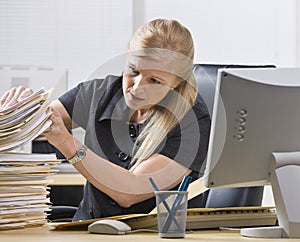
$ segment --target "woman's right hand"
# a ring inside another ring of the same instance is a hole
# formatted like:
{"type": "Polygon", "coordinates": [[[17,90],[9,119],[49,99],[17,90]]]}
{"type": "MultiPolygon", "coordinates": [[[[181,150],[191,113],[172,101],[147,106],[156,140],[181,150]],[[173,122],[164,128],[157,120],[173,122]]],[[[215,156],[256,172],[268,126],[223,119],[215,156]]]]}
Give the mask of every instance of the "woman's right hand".
{"type": "Polygon", "coordinates": [[[48,142],[57,148],[66,158],[73,157],[76,152],[76,145],[73,137],[68,130],[64,122],[60,112],[55,107],[51,107],[50,109],[51,115],[49,118],[52,122],[48,130],[45,131],[42,135],[47,138],[48,142]]]}
{"type": "Polygon", "coordinates": [[[23,87],[24,86],[20,86],[18,87],[14,87],[11,89],[5,92],[5,94],[1,97],[0,102],[0,111],[3,110],[4,110],[12,106],[20,101],[25,98],[29,96],[33,93],[33,91],[32,89],[23,87]]]}

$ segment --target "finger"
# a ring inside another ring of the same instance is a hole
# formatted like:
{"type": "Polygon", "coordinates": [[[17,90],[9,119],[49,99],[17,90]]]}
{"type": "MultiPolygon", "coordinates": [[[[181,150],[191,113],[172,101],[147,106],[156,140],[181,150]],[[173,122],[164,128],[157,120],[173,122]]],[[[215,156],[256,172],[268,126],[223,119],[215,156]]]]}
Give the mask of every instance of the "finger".
{"type": "Polygon", "coordinates": [[[17,88],[15,87],[13,87],[9,92],[9,94],[7,98],[7,99],[11,100],[9,99],[12,99],[15,94],[17,88]]]}
{"type": "Polygon", "coordinates": [[[8,92],[7,90],[1,98],[0,101],[0,106],[1,106],[5,103],[5,99],[6,100],[8,96],[10,91],[8,89],[8,92]]]}
{"type": "Polygon", "coordinates": [[[55,124],[56,124],[57,119],[57,115],[55,115],[55,112],[54,114],[53,110],[50,111],[51,113],[48,119],[52,121],[52,125],[55,124]]]}
{"type": "Polygon", "coordinates": [[[54,109],[53,107],[49,107],[49,111],[51,114],[49,118],[53,123],[58,123],[60,121],[61,117],[61,116],[58,110],[54,109]]]}
{"type": "Polygon", "coordinates": [[[16,87],[13,87],[9,92],[9,93],[5,101],[7,103],[12,99],[16,91],[16,87]]]}
{"type": "Polygon", "coordinates": [[[60,114],[58,110],[53,108],[54,107],[50,107],[52,112],[55,116],[60,116],[60,114]]]}
{"type": "Polygon", "coordinates": [[[21,86],[17,87],[17,88],[16,92],[14,96],[16,100],[20,101],[20,99],[19,99],[23,92],[24,92],[25,88],[24,86],[21,86]]]}
{"type": "Polygon", "coordinates": [[[29,88],[26,88],[21,94],[19,98],[19,101],[29,96],[33,93],[33,90],[29,88]]]}
{"type": "Polygon", "coordinates": [[[11,106],[17,102],[17,100],[15,96],[17,91],[17,87],[13,87],[10,91],[8,96],[6,100],[5,99],[6,105],[6,107],[10,107],[11,106]]]}
{"type": "Polygon", "coordinates": [[[4,95],[7,97],[4,99],[3,105],[1,106],[2,110],[3,108],[7,108],[8,107],[11,100],[14,96],[16,89],[16,87],[14,87],[8,91],[8,95],[4,95]]]}
{"type": "Polygon", "coordinates": [[[53,108],[50,106],[48,106],[46,110],[46,113],[49,114],[53,114],[53,108]]]}
{"type": "Polygon", "coordinates": [[[49,135],[50,134],[51,134],[53,128],[52,127],[52,123],[49,128],[44,131],[43,134],[49,135]]]}

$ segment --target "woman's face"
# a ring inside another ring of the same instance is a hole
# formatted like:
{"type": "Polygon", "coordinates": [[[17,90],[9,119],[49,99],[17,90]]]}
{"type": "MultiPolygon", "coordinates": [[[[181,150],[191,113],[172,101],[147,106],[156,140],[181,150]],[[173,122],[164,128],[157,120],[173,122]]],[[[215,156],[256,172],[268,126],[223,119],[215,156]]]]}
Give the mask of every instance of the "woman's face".
{"type": "Polygon", "coordinates": [[[179,82],[175,75],[166,71],[162,64],[157,61],[143,58],[136,57],[129,60],[126,65],[123,76],[123,91],[126,103],[132,110],[146,109],[158,103],[166,96],[168,92],[176,87],[179,83],[179,82]]]}

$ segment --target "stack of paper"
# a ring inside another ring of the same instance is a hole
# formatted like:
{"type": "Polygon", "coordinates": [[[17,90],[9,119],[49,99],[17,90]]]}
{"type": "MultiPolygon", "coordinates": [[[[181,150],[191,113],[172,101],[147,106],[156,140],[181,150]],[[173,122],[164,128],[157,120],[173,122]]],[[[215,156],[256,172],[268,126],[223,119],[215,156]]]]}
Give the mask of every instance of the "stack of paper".
{"type": "Polygon", "coordinates": [[[48,179],[49,175],[58,172],[52,168],[59,163],[55,154],[34,154],[16,153],[13,150],[24,144],[33,140],[46,130],[51,125],[49,109],[49,98],[52,91],[48,92],[42,89],[38,91],[7,108],[0,107],[0,230],[4,229],[21,228],[32,226],[40,226],[46,224],[47,211],[51,211],[51,205],[48,197],[50,180],[48,179]]]}
{"type": "Polygon", "coordinates": [[[47,92],[43,89],[40,90],[27,97],[19,101],[14,105],[4,109],[0,107],[0,152],[11,150],[24,144],[31,141],[37,137],[43,132],[51,125],[51,121],[48,119],[50,115],[48,108],[49,104],[49,97],[53,90],[47,92]]]}
{"type": "Polygon", "coordinates": [[[52,168],[57,165],[59,161],[56,158],[56,154],[33,154],[13,153],[0,154],[0,229],[7,229],[34,226],[40,226],[46,223],[47,211],[51,211],[51,205],[48,196],[49,190],[48,185],[52,182],[48,178],[49,175],[58,172],[52,168]]]}

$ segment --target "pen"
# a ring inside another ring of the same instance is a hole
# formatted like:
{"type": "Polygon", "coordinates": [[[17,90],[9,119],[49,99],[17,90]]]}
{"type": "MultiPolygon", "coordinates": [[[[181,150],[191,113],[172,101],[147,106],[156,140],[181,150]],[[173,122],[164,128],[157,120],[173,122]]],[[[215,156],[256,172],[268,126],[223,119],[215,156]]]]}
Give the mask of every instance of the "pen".
{"type": "MultiPolygon", "coordinates": [[[[161,195],[160,198],[163,204],[168,212],[168,219],[170,216],[170,220],[172,220],[172,218],[178,228],[179,230],[180,228],[180,224],[179,226],[178,222],[174,216],[174,213],[171,214],[171,211],[167,203],[163,197],[161,195]]],[[[150,177],[149,179],[155,191],[160,191],[160,190],[153,179],[153,178],[150,177]]]]}
{"type": "MultiPolygon", "coordinates": [[[[172,206],[170,213],[169,213],[167,218],[163,227],[163,232],[167,232],[170,226],[172,221],[172,217],[176,218],[175,217],[176,211],[177,211],[183,197],[183,195],[182,194],[178,194],[172,206]]],[[[189,184],[192,178],[191,176],[185,176],[182,181],[178,189],[178,191],[183,191],[183,192],[187,191],[189,184]]]]}

